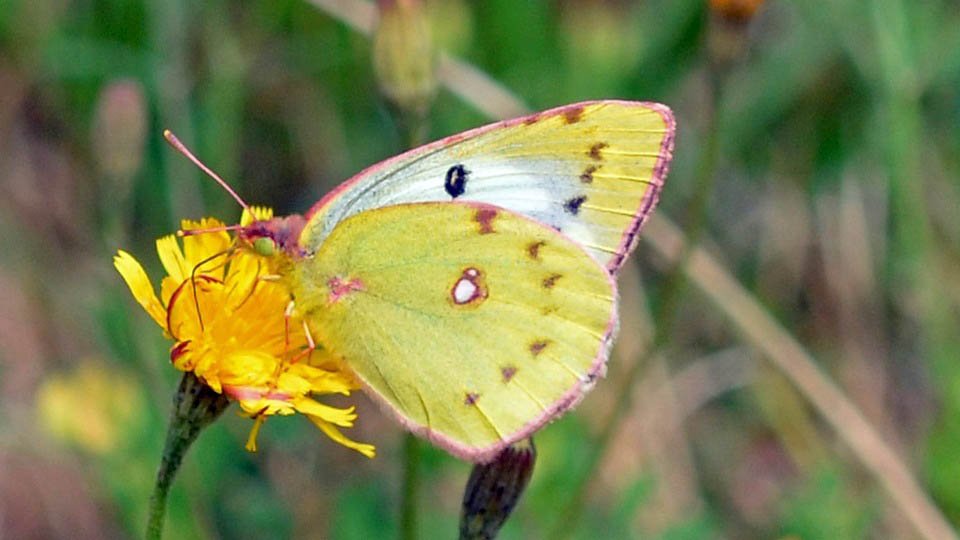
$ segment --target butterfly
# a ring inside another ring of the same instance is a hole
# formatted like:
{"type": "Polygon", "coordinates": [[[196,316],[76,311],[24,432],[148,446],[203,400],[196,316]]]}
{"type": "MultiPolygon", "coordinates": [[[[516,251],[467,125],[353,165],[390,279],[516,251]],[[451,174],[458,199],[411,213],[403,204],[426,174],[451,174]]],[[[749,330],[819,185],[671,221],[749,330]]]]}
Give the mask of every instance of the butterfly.
{"type": "MultiPolygon", "coordinates": [[[[672,157],[676,121],[668,107],[654,103],[607,100],[577,103],[467,131],[412,150],[367,168],[323,197],[306,214],[263,220],[238,228],[239,240],[266,257],[282,257],[281,274],[314,342],[338,356],[376,399],[407,428],[462,459],[483,463],[573,407],[604,373],[607,357],[618,327],[616,273],[636,244],[638,232],[656,204],[672,157]]],[[[219,178],[182,149],[209,174],[219,178]]]]}

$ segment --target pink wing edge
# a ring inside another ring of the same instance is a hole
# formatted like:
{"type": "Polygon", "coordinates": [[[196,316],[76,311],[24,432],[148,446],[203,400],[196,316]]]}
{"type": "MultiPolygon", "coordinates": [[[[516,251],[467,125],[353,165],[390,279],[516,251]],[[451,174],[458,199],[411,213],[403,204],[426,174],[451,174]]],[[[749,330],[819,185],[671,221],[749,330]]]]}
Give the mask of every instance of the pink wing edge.
{"type": "MultiPolygon", "coordinates": [[[[365,380],[357,374],[367,394],[406,429],[447,451],[457,458],[476,463],[486,463],[492,460],[503,450],[512,444],[524,439],[578,404],[599,378],[605,375],[607,359],[613,342],[618,330],[618,291],[615,275],[604,271],[611,289],[613,301],[607,326],[598,351],[584,379],[579,380],[555,402],[550,405],[540,414],[517,431],[507,435],[499,441],[486,447],[479,448],[471,446],[446,435],[433,431],[430,427],[414,422],[395,407],[382,395],[369,386],[365,380]]],[[[452,202],[406,203],[414,205],[419,204],[461,204],[479,209],[489,209],[498,212],[505,212],[537,224],[565,239],[582,251],[600,268],[606,268],[578,244],[564,234],[534,220],[498,206],[472,201],[452,202]]]]}
{"type": "Polygon", "coordinates": [[[612,274],[616,274],[628,256],[635,248],[639,240],[639,232],[648,219],[659,200],[659,195],[665,181],[673,154],[676,131],[676,120],[670,108],[662,104],[651,102],[638,102],[659,113],[665,124],[666,128],[661,144],[659,155],[654,167],[650,187],[645,194],[630,225],[625,231],[614,255],[608,263],[607,268],[612,274]]]}
{"type": "Polygon", "coordinates": [[[622,100],[594,100],[569,104],[524,116],[492,123],[443,138],[392,157],[368,167],[342,183],[322,197],[304,216],[308,222],[313,215],[336,199],[342,193],[368,176],[412,155],[445,146],[495,129],[508,127],[523,123],[531,123],[546,117],[560,115],[572,110],[598,104],[611,104],[647,108],[660,114],[666,128],[661,144],[659,155],[654,167],[650,187],[645,194],[630,225],[625,231],[614,255],[605,267],[609,272],[615,274],[638,243],[638,233],[656,205],[668,171],[674,148],[676,128],[676,120],[670,108],[660,103],[622,100]]]}

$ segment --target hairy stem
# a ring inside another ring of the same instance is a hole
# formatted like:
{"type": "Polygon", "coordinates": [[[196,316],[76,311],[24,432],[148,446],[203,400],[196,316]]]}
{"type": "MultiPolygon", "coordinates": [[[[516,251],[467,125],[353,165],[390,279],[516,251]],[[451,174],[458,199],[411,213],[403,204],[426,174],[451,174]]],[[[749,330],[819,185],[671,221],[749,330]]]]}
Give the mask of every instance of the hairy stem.
{"type": "Polygon", "coordinates": [[[162,536],[167,497],[171,486],[187,451],[202,429],[219,417],[229,404],[227,398],[213,391],[196,377],[193,373],[187,372],[182,378],[178,389],[174,396],[172,412],[160,465],[148,512],[148,522],[145,536],[149,540],[159,540],[162,536]]]}

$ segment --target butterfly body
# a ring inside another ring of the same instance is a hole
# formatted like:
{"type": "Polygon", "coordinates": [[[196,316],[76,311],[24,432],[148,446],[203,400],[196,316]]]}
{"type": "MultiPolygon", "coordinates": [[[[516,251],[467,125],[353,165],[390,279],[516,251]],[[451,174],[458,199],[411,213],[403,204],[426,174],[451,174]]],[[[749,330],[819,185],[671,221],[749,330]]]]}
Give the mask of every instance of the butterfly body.
{"type": "Polygon", "coordinates": [[[657,200],[672,152],[674,125],[669,109],[659,104],[613,101],[576,104],[454,135],[370,167],[326,196],[305,215],[257,222],[242,230],[240,236],[250,242],[269,237],[288,263],[280,266],[298,309],[319,344],[340,356],[366,386],[405,426],[466,460],[485,461],[573,406],[602,373],[617,326],[615,273],[636,242],[636,234],[657,200]]]}

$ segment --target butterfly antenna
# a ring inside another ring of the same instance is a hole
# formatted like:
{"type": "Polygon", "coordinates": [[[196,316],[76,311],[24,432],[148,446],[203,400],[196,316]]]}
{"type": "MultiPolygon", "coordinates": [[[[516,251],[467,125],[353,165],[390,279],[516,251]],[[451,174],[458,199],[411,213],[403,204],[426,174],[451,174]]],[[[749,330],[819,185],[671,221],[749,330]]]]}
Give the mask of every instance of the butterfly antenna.
{"type": "Polygon", "coordinates": [[[191,284],[194,302],[201,331],[205,329],[199,304],[199,300],[197,294],[197,283],[196,285],[197,272],[202,266],[222,256],[226,256],[228,257],[233,253],[234,249],[233,247],[227,249],[210,256],[195,264],[191,272],[191,284]]]}
{"type": "MultiPolygon", "coordinates": [[[[240,204],[243,209],[249,212],[253,215],[248,204],[220,177],[197,158],[186,147],[170,130],[164,130],[163,134],[168,143],[174,148],[184,155],[219,184],[240,204]]],[[[257,217],[254,217],[255,222],[257,217]]]]}
{"type": "Polygon", "coordinates": [[[243,229],[244,227],[239,224],[226,226],[205,228],[191,229],[184,230],[182,228],[175,233],[180,238],[202,234],[216,232],[223,232],[243,229]]]}

